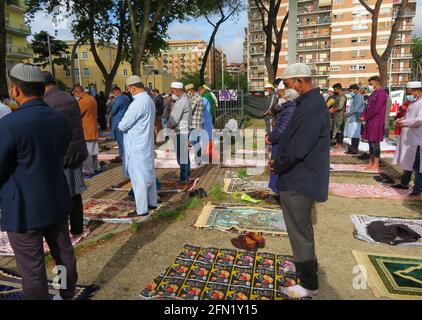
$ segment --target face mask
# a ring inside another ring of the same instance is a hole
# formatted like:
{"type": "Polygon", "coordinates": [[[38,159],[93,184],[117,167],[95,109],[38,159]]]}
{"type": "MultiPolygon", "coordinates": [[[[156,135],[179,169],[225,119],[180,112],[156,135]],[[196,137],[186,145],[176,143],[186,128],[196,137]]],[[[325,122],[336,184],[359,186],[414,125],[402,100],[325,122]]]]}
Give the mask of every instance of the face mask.
{"type": "Polygon", "coordinates": [[[375,91],[375,87],[373,85],[369,85],[368,89],[370,93],[374,92],[375,91]]]}
{"type": "Polygon", "coordinates": [[[265,97],[266,95],[267,97],[271,94],[267,91],[265,91],[264,95],[265,93],[265,97]]]}
{"type": "Polygon", "coordinates": [[[414,102],[415,101],[415,97],[413,95],[409,95],[405,98],[409,101],[414,102]]]}
{"type": "Polygon", "coordinates": [[[356,93],[352,92],[350,94],[353,99],[356,95],[356,93]]]}
{"type": "Polygon", "coordinates": [[[172,99],[175,101],[177,101],[179,98],[177,95],[173,94],[172,95],[172,99]]]}

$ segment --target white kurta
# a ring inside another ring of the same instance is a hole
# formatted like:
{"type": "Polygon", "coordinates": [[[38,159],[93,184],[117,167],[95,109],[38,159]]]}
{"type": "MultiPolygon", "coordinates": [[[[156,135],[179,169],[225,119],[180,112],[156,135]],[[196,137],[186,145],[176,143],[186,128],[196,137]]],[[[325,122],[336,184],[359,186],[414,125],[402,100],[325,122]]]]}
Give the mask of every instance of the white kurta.
{"type": "MultiPolygon", "coordinates": [[[[420,145],[422,149],[422,98],[420,98],[409,106],[405,117],[403,121],[404,126],[402,128],[396,153],[393,160],[393,163],[400,166],[404,170],[409,171],[413,171],[413,165],[415,160],[417,148],[420,145]]],[[[420,166],[420,171],[422,174],[422,166],[420,166]]]]}
{"type": "Polygon", "coordinates": [[[145,92],[134,95],[134,100],[130,105],[118,127],[124,134],[124,165],[125,173],[130,177],[135,197],[137,212],[140,216],[148,212],[148,206],[157,207],[157,194],[155,170],[154,141],[155,104],[149,95],[145,92]]]}

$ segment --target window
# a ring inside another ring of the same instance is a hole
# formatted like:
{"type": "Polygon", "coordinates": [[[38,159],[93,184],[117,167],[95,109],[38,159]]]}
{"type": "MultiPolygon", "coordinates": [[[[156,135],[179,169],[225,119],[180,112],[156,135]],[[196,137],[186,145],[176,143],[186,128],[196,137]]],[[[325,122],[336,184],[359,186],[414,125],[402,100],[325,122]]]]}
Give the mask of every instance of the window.
{"type": "Polygon", "coordinates": [[[343,28],[333,28],[333,30],[331,31],[336,32],[342,32],[343,30],[343,28]]]}
{"type": "Polygon", "coordinates": [[[339,66],[331,66],[331,71],[334,72],[340,72],[341,71],[341,67],[339,66]]]}
{"type": "Polygon", "coordinates": [[[89,68],[84,68],[83,74],[85,78],[86,77],[90,76],[90,72],[89,68]]]}
{"type": "Polygon", "coordinates": [[[82,60],[88,60],[88,52],[82,52],[82,60]]]}
{"type": "Polygon", "coordinates": [[[349,68],[350,71],[359,71],[366,70],[366,65],[350,65],[349,68]]]}
{"type": "Polygon", "coordinates": [[[65,77],[70,77],[71,75],[70,69],[66,69],[65,72],[65,77]]]}
{"type": "Polygon", "coordinates": [[[334,14],[333,17],[335,19],[343,19],[344,15],[343,13],[338,13],[340,14],[334,14]]]}
{"type": "Polygon", "coordinates": [[[128,76],[128,70],[127,69],[123,69],[123,76],[128,76]]]}
{"type": "Polygon", "coordinates": [[[368,29],[368,25],[364,24],[360,24],[356,25],[353,25],[351,29],[354,30],[364,30],[368,29]]]}

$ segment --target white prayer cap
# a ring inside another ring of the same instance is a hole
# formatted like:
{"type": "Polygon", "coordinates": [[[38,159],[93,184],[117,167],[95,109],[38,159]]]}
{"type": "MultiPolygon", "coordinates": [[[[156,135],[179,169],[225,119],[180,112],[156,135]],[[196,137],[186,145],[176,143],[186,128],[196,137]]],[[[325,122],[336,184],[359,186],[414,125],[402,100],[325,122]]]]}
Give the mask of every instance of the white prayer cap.
{"type": "Polygon", "coordinates": [[[328,92],[334,92],[336,91],[332,88],[334,87],[330,87],[328,90],[328,92]]]}
{"type": "Polygon", "coordinates": [[[280,90],[284,90],[286,88],[283,82],[284,81],[281,81],[278,86],[277,89],[280,90]]]}
{"type": "Polygon", "coordinates": [[[422,88],[422,82],[418,81],[411,81],[407,83],[406,88],[409,89],[417,89],[422,88]]]}
{"type": "Polygon", "coordinates": [[[267,82],[264,86],[264,89],[273,89],[274,88],[272,84],[268,83],[267,82]]]}
{"type": "Polygon", "coordinates": [[[10,72],[10,76],[15,79],[19,80],[23,82],[32,83],[45,83],[45,79],[44,75],[41,70],[37,66],[29,64],[23,63],[18,63],[12,68],[10,72]]]}
{"type": "Polygon", "coordinates": [[[128,78],[126,82],[126,86],[130,86],[135,84],[142,83],[141,78],[138,76],[137,75],[133,75],[128,78]]]}
{"type": "Polygon", "coordinates": [[[184,89],[184,86],[182,82],[172,82],[171,84],[171,88],[174,89],[184,89]]]}
{"type": "Polygon", "coordinates": [[[288,65],[283,74],[282,79],[298,78],[300,77],[305,78],[312,77],[312,75],[311,71],[307,65],[303,63],[295,63],[290,65],[288,65]]]}

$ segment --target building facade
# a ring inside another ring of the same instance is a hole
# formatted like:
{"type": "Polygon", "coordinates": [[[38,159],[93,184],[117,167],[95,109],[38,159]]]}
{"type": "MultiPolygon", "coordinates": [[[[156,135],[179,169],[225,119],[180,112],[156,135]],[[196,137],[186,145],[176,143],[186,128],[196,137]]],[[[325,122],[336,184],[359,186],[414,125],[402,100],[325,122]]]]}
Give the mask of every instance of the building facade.
{"type": "Polygon", "coordinates": [[[238,74],[243,74],[245,71],[245,65],[242,63],[230,63],[226,65],[226,71],[232,76],[238,76],[238,74]]]}
{"type": "MultiPolygon", "coordinates": [[[[200,70],[207,46],[207,42],[200,40],[169,40],[167,49],[163,51],[160,57],[156,59],[152,59],[150,63],[154,69],[162,69],[173,75],[177,79],[181,79],[184,73],[192,73],[199,72],[200,70]]],[[[226,55],[219,48],[211,48],[208,59],[205,75],[205,81],[209,84],[214,83],[214,80],[221,78],[221,74],[222,68],[226,65],[227,61],[226,55]]]]}
{"type": "MultiPolygon", "coordinates": [[[[378,67],[372,57],[370,48],[372,20],[370,15],[358,0],[298,0],[297,61],[308,64],[313,73],[315,85],[325,89],[340,81],[344,87],[354,83],[365,86],[369,77],[378,74],[378,67]]],[[[389,76],[389,84],[393,87],[402,87],[411,77],[410,63],[412,56],[412,33],[414,29],[413,19],[416,11],[416,0],[411,0],[405,12],[405,19],[401,26],[388,68],[389,76]]],[[[255,0],[250,0],[249,5],[249,24],[248,28],[249,54],[250,67],[249,72],[250,91],[257,91],[262,90],[263,83],[268,80],[264,60],[264,51],[265,39],[262,29],[261,17],[255,5],[255,0]]],[[[397,14],[401,0],[384,0],[380,11],[377,40],[377,48],[381,54],[386,48],[391,30],[393,19],[397,14]]],[[[284,29],[283,40],[283,47],[279,57],[278,77],[287,65],[287,45],[288,23],[284,29]]],[[[288,9],[288,0],[283,0],[277,20],[280,24],[288,9]]],[[[376,0],[368,0],[368,5],[374,6],[376,0]]]]}
{"type": "Polygon", "coordinates": [[[31,33],[30,28],[25,23],[24,14],[26,10],[24,0],[12,0],[5,6],[6,34],[6,64],[8,72],[16,64],[24,60],[32,57],[33,53],[28,45],[27,38],[31,33]]]}
{"type": "MultiPolygon", "coordinates": [[[[94,88],[98,92],[105,91],[105,82],[102,74],[95,61],[89,45],[80,45],[77,50],[74,73],[76,83],[81,85],[87,90],[94,88]]],[[[158,70],[151,72],[145,68],[144,73],[141,78],[145,85],[151,89],[156,88],[163,92],[169,91],[170,85],[175,78],[171,75],[163,73],[158,70]]],[[[108,72],[112,69],[114,62],[116,58],[117,50],[116,46],[110,45],[111,46],[97,47],[97,51],[108,72]]],[[[131,67],[130,63],[126,61],[122,61],[117,71],[113,85],[124,89],[127,78],[132,75],[131,67]]],[[[66,68],[62,66],[55,66],[55,71],[56,79],[61,81],[68,89],[72,88],[72,80],[70,67],[66,68]]],[[[69,52],[72,51],[75,41],[65,41],[69,46],[69,52]]],[[[48,65],[45,70],[50,70],[48,65]]],[[[66,56],[70,59],[70,54],[66,56]]]]}

